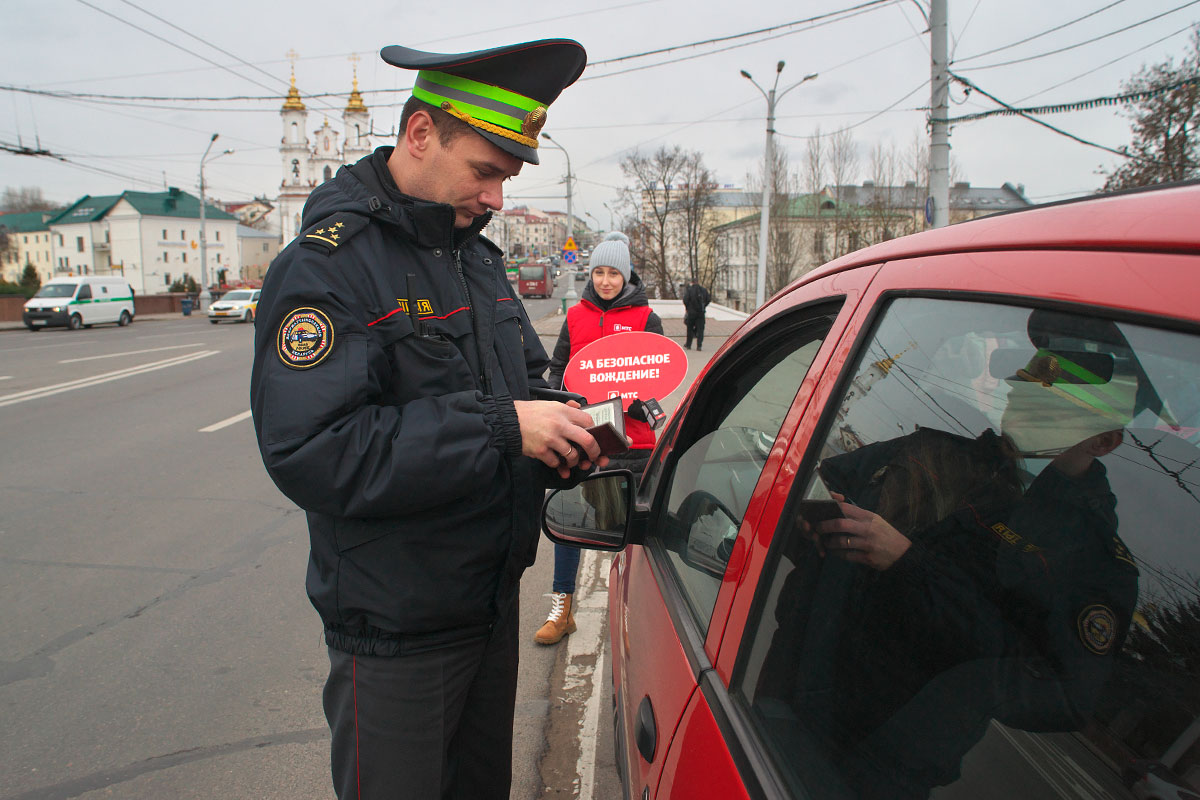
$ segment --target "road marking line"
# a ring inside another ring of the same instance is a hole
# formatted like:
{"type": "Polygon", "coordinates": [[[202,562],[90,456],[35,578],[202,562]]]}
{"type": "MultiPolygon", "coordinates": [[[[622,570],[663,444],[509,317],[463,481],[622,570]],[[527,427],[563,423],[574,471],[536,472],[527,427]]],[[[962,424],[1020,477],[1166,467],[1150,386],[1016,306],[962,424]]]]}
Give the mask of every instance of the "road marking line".
{"type": "Polygon", "coordinates": [[[5,376],[0,376],[0,380],[7,380],[12,378],[14,376],[8,375],[3,375],[5,376]]]}
{"type": "Polygon", "coordinates": [[[204,343],[196,343],[192,344],[168,346],[155,348],[100,355],[87,357],[82,357],[64,360],[60,360],[58,363],[63,364],[67,364],[93,360],[150,353],[154,352],[203,346],[204,343]]]}
{"type": "Polygon", "coordinates": [[[7,406],[42,398],[69,391],[88,387],[169,367],[180,365],[219,353],[221,351],[203,351],[114,372],[6,395],[0,396],[0,407],[7,406]]]}
{"type": "MultiPolygon", "coordinates": [[[[584,717],[581,725],[579,754],[576,773],[579,777],[579,800],[593,800],[594,793],[595,771],[604,663],[603,618],[607,613],[607,576],[611,560],[606,558],[599,564],[599,576],[593,580],[593,568],[599,556],[597,551],[588,550],[583,554],[579,571],[581,576],[588,576],[588,581],[577,589],[580,616],[599,616],[601,624],[594,625],[580,624],[576,633],[568,639],[568,662],[573,662],[573,656],[594,653],[596,657],[589,681],[590,693],[584,704],[584,717]],[[595,640],[583,641],[582,633],[595,631],[595,640]]],[[[581,665],[575,664],[577,669],[573,676],[577,679],[583,674],[581,665]]]]}
{"type": "Polygon", "coordinates": [[[203,433],[214,432],[237,423],[250,417],[252,413],[251,409],[221,421],[200,429],[197,431],[203,433]]]}

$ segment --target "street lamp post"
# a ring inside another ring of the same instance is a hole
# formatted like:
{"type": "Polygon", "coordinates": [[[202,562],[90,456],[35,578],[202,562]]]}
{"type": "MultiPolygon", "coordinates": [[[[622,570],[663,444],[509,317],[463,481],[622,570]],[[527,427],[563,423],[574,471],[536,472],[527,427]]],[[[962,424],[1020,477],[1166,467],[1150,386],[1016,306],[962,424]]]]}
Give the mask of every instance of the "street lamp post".
{"type": "Polygon", "coordinates": [[[573,176],[571,170],[569,155],[566,150],[561,145],[551,138],[547,132],[540,135],[555,147],[563,152],[566,157],[567,167],[566,189],[567,211],[568,221],[567,225],[568,229],[568,238],[573,237],[573,221],[572,188],[573,176]]]}
{"type": "Polygon", "coordinates": [[[777,64],[775,80],[770,91],[765,91],[752,77],[748,71],[741,69],[740,74],[747,79],[757,88],[767,101],[767,116],[762,198],[761,204],[758,267],[756,295],[756,309],[765,303],[766,265],[769,219],[769,204],[774,172],[773,153],[773,139],[776,102],[797,86],[817,77],[816,73],[806,75],[800,80],[776,94],[779,77],[785,65],[781,59],[777,64]]]}
{"type": "Polygon", "coordinates": [[[614,224],[614,216],[613,211],[606,201],[601,204],[608,210],[610,217],[610,223],[609,230],[611,231],[615,229],[614,224]]]}
{"type": "MultiPolygon", "coordinates": [[[[204,171],[204,165],[209,158],[209,154],[212,146],[220,135],[214,132],[201,159],[199,172],[200,210],[200,269],[201,275],[200,310],[204,309],[206,300],[211,296],[208,287],[207,271],[206,214],[206,205],[204,171]]],[[[213,160],[227,154],[234,153],[230,148],[214,156],[213,160]]]]}

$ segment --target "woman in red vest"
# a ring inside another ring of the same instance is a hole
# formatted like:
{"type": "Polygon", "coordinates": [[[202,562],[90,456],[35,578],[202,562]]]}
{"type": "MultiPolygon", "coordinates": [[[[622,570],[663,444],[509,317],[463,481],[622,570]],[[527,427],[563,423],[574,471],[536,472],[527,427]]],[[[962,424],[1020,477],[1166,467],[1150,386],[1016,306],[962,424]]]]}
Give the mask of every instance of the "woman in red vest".
{"type": "MultiPolygon", "coordinates": [[[[603,336],[632,331],[646,331],[663,335],[662,321],[650,308],[639,277],[632,271],[627,238],[623,233],[613,232],[593,249],[590,259],[590,281],[585,285],[581,301],[568,310],[550,363],[548,380],[552,387],[561,387],[567,365],[581,349],[603,336]]],[[[552,606],[547,620],[534,636],[539,644],[554,644],[576,629],[573,613],[573,597],[580,553],[579,549],[554,544],[555,564],[552,591],[552,606]]],[[[629,469],[638,477],[644,469],[655,443],[654,433],[646,422],[633,419],[626,413],[624,420],[625,432],[632,442],[626,453],[611,458],[607,469],[629,469]]],[[[605,399],[588,397],[588,401],[595,402],[605,399]]]]}

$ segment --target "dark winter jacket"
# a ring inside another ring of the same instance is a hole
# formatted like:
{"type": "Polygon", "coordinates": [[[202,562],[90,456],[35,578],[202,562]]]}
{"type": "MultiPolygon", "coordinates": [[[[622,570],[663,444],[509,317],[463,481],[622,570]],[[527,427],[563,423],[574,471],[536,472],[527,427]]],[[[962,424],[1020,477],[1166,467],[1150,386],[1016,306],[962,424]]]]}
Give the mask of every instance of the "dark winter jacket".
{"type": "MultiPolygon", "coordinates": [[[[581,349],[604,336],[627,331],[644,331],[663,335],[662,320],[649,308],[647,297],[635,272],[617,297],[605,302],[599,295],[590,280],[586,283],[581,301],[568,310],[550,363],[549,382],[555,388],[561,387],[566,368],[570,361],[581,349]]],[[[652,450],[655,443],[654,433],[647,423],[625,415],[625,431],[633,441],[632,450],[652,450]]],[[[589,402],[600,402],[603,397],[591,397],[589,402]]]]}
{"type": "Polygon", "coordinates": [[[691,283],[684,292],[682,300],[688,318],[702,318],[710,301],[710,295],[707,289],[696,283],[691,283]]]}
{"type": "Polygon", "coordinates": [[[546,355],[506,277],[500,250],[478,235],[486,216],[464,231],[454,229],[454,208],[401,195],[385,166],[392,148],[385,146],[314,190],[305,208],[302,233],[273,261],[257,309],[251,402],[263,462],[279,489],[307,512],[311,549],[306,590],[324,622],[328,644],[347,653],[395,655],[486,634],[500,609],[514,599],[521,573],[534,560],[541,498],[552,473],[524,455],[513,399],[527,399],[530,385],[545,386],[546,355]]]}

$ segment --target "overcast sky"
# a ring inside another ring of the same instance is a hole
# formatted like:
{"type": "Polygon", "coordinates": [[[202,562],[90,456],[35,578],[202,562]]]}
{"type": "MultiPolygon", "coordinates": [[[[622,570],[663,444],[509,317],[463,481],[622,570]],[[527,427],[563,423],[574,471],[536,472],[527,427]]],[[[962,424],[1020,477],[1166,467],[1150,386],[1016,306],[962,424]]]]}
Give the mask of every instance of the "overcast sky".
{"type": "MultiPolygon", "coordinates": [[[[352,78],[352,56],[380,144],[388,144],[413,74],[383,64],[377,51],[389,43],[453,53],[539,38],[570,37],[586,46],[592,67],[550,109],[546,130],[568,151],[577,180],[575,212],[594,227],[607,228],[623,180],[618,164],[624,154],[671,144],[700,151],[720,182],[742,186],[763,152],[766,100],[738,71],[745,68],[767,89],[778,60],[785,60],[780,89],[813,72],[820,76],[783,96],[777,107],[777,141],[800,166],[808,135],[849,127],[859,148],[860,181],[869,178],[870,153],[881,144],[906,150],[925,130],[929,92],[929,38],[920,0],[898,0],[816,23],[789,24],[863,5],[865,0],[755,0],[739,3],[686,0],[570,0],[554,3],[425,2],[365,0],[349,3],[209,0],[189,4],[159,0],[5,0],[0,43],[0,146],[41,147],[70,162],[0,153],[0,186],[38,186],[52,201],[71,202],[86,194],[161,190],[165,184],[196,192],[200,158],[213,132],[221,134],[214,151],[231,147],[236,152],[206,163],[209,194],[226,201],[276,195],[281,178],[279,113],[293,50],[297,84],[308,104],[310,136],[327,114],[338,128],[352,78]],[[14,92],[11,86],[45,91],[170,98],[218,98],[203,104],[182,99],[98,101],[14,92]],[[628,56],[715,39],[723,40],[613,62],[628,56]]],[[[1200,0],[949,0],[952,69],[1008,104],[1047,105],[1113,95],[1138,68],[1186,53],[1189,26],[1200,19],[1200,0]]],[[[1023,183],[1031,200],[1046,201],[1095,191],[1119,158],[1018,118],[998,117],[956,125],[950,137],[957,178],[981,187],[1023,183]]],[[[540,168],[529,166],[509,187],[507,202],[563,210],[564,154],[543,143],[540,168]]],[[[1116,107],[1042,116],[1043,120],[1080,137],[1113,148],[1129,142],[1129,122],[1116,107]]],[[[996,108],[991,99],[953,87],[951,116],[996,108]]]]}

